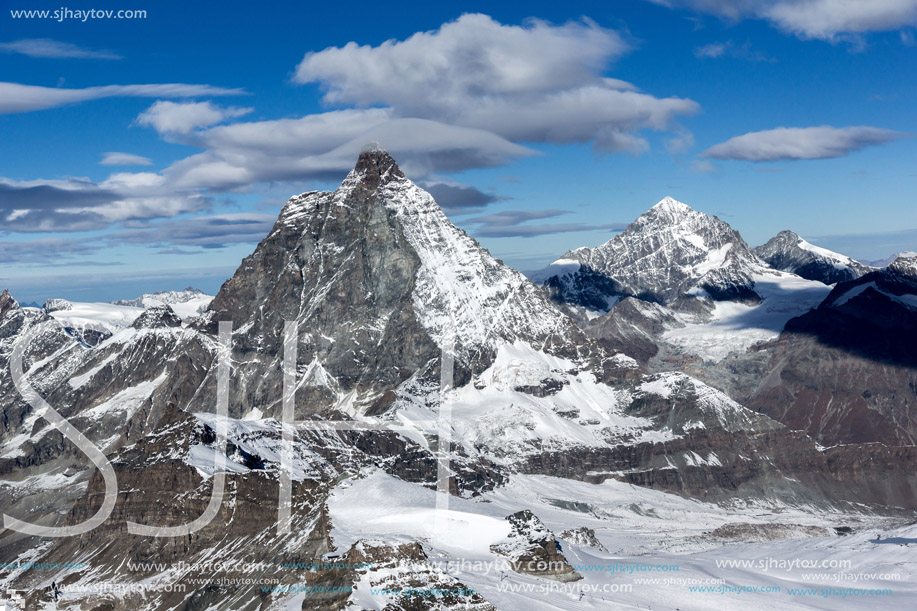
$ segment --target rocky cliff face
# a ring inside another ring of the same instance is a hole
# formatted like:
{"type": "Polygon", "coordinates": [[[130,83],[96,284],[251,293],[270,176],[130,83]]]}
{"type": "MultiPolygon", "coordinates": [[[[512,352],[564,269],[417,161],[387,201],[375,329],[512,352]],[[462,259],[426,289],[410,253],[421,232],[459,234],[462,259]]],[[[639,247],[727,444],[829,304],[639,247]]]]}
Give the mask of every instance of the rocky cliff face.
{"type": "Polygon", "coordinates": [[[815,246],[804,240],[792,231],[785,230],[780,232],[763,245],[756,247],[752,252],[774,269],[789,272],[811,280],[815,280],[828,284],[833,284],[853,280],[871,272],[872,268],[841,254],[815,246]]]}
{"type": "Polygon", "coordinates": [[[512,527],[506,541],[492,546],[492,551],[508,558],[512,569],[518,573],[565,582],[577,581],[582,578],[567,561],[562,552],[553,533],[544,525],[542,521],[529,510],[522,510],[506,517],[512,527]]]}

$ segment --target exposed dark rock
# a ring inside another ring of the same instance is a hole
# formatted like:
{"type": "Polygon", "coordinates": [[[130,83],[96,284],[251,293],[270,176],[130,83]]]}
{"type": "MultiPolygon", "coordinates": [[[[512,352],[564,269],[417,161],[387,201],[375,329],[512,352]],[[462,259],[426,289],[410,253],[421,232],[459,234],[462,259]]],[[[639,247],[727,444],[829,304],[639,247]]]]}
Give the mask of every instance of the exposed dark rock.
{"type": "Polygon", "coordinates": [[[491,550],[508,558],[514,571],[523,574],[566,582],[576,581],[582,578],[567,561],[560,549],[553,533],[530,510],[523,510],[510,515],[506,519],[511,523],[511,531],[506,542],[491,546],[491,550]]]}
{"type": "Polygon", "coordinates": [[[767,372],[748,402],[749,406],[794,428],[802,429],[823,443],[859,443],[877,441],[892,445],[917,444],[917,420],[910,415],[917,402],[917,353],[913,348],[917,343],[917,308],[911,305],[917,302],[917,263],[910,259],[899,259],[887,268],[870,273],[855,280],[838,284],[818,308],[788,322],[785,331],[772,347],[767,372]]]}

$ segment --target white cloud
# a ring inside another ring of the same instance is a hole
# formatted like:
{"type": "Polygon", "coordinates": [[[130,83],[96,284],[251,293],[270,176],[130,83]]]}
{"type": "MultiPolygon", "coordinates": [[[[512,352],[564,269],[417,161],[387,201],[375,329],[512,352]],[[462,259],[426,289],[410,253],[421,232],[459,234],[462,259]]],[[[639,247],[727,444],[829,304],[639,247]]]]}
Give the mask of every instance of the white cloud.
{"type": "Polygon", "coordinates": [[[917,24],[917,0],[648,0],[655,3],[674,8],[685,8],[735,20],[749,17],[765,19],[784,31],[796,34],[800,37],[833,40],[845,35],[854,35],[868,32],[896,30],[917,24]]]}
{"type": "Polygon", "coordinates": [[[765,15],[786,30],[807,38],[831,39],[839,34],[895,30],[905,26],[917,24],[917,0],[798,0],[793,2],[785,1],[776,3],[764,10],[765,15]]]}
{"type": "Polygon", "coordinates": [[[137,117],[136,124],[152,127],[161,134],[186,135],[199,128],[212,126],[228,119],[237,118],[253,112],[253,108],[221,107],[209,102],[193,102],[179,103],[168,101],[157,101],[137,117]]]}
{"type": "Polygon", "coordinates": [[[533,19],[522,26],[506,26],[485,15],[467,14],[432,31],[417,33],[403,41],[388,41],[375,47],[352,44],[307,54],[297,68],[294,79],[298,83],[318,83],[325,90],[324,101],[329,104],[386,105],[399,117],[418,117],[489,131],[516,142],[595,142],[598,149],[639,153],[649,146],[637,133],[642,129],[669,129],[676,117],[695,113],[699,107],[694,101],[678,98],[659,98],[637,91],[632,84],[602,76],[611,62],[629,49],[618,34],[587,20],[557,26],[533,19]]]}
{"type": "Polygon", "coordinates": [[[686,131],[669,139],[666,143],[667,150],[671,153],[684,153],[694,147],[695,141],[692,133],[686,131]]]}
{"type": "Polygon", "coordinates": [[[51,108],[92,100],[115,97],[178,98],[236,95],[242,95],[246,93],[243,89],[227,89],[206,85],[174,84],[115,85],[75,89],[53,88],[6,82],[0,82],[0,114],[22,113],[51,108]]]}
{"type": "Polygon", "coordinates": [[[213,128],[198,135],[197,143],[208,148],[205,152],[180,160],[163,172],[177,188],[239,189],[258,182],[286,181],[312,179],[339,179],[352,168],[364,144],[371,141],[380,142],[398,161],[403,170],[417,180],[435,172],[450,172],[501,165],[514,158],[531,155],[536,153],[487,131],[449,125],[422,119],[389,119],[386,111],[370,109],[363,111],[337,111],[295,120],[256,122],[213,128]],[[284,137],[274,138],[278,130],[290,130],[284,137]]]}
{"type": "Polygon", "coordinates": [[[210,200],[196,192],[175,190],[162,175],[150,172],[136,173],[114,173],[101,183],[83,179],[15,181],[0,178],[0,230],[22,232],[72,232],[98,230],[118,222],[140,219],[155,219],[203,211],[211,206],[210,200]]]}
{"type": "Polygon", "coordinates": [[[308,115],[300,118],[238,123],[212,128],[196,135],[196,142],[203,147],[228,152],[256,151],[268,155],[284,156],[289,154],[304,155],[314,155],[326,152],[388,121],[392,114],[390,109],[362,109],[358,110],[344,110],[308,115]]]}
{"type": "Polygon", "coordinates": [[[744,134],[712,147],[703,153],[703,157],[726,160],[762,161],[820,159],[840,157],[865,147],[882,144],[908,136],[908,134],[880,128],[864,126],[837,128],[829,126],[803,128],[780,128],[744,134]]]}
{"type": "MultiPolygon", "coordinates": [[[[591,143],[598,151],[640,153],[649,149],[642,130],[674,131],[673,148],[689,148],[692,138],[674,119],[698,111],[696,102],[679,98],[657,98],[605,73],[610,63],[628,49],[620,36],[587,20],[557,26],[533,19],[522,26],[505,26],[484,15],[466,15],[431,32],[418,33],[404,41],[390,41],[376,47],[350,45],[307,55],[296,71],[297,82],[318,82],[325,90],[325,102],[358,106],[290,119],[231,123],[251,109],[221,107],[206,101],[176,102],[169,99],[245,93],[200,85],[146,85],[53,89],[0,82],[0,112],[22,112],[108,96],[161,97],[137,118],[137,124],[150,126],[166,139],[200,148],[200,152],[175,162],[160,172],[117,173],[100,182],[83,181],[65,188],[46,180],[32,189],[22,185],[6,188],[18,203],[16,217],[0,224],[0,228],[16,231],[76,231],[206,210],[212,202],[205,194],[249,190],[258,185],[340,180],[353,166],[365,142],[378,141],[394,155],[408,177],[438,185],[456,209],[472,210],[497,200],[499,196],[443,183],[441,175],[477,168],[497,166],[538,153],[520,142],[591,143]]],[[[579,230],[579,224],[513,228],[517,235],[579,230]]],[[[107,164],[149,161],[126,153],[110,153],[102,160],[107,164]]]]}
{"type": "Polygon", "coordinates": [[[124,165],[137,165],[150,166],[153,162],[149,158],[125,152],[107,152],[103,154],[103,158],[100,162],[101,165],[117,166],[124,165]]]}
{"type": "Polygon", "coordinates": [[[610,60],[624,53],[628,47],[615,32],[600,27],[591,21],[556,26],[532,19],[525,27],[502,25],[486,15],[467,14],[435,31],[417,33],[404,41],[388,41],[377,47],[359,46],[353,41],[343,47],[308,53],[297,68],[294,79],[301,83],[318,82],[328,89],[325,99],[330,102],[368,105],[380,102],[401,108],[428,109],[430,104],[439,104],[443,110],[449,110],[471,93],[515,95],[552,92],[592,83],[610,60]],[[419,90],[428,95],[417,96],[419,90]]]}
{"type": "Polygon", "coordinates": [[[70,58],[93,59],[123,59],[120,55],[107,51],[86,49],[70,43],[41,38],[42,39],[24,39],[10,42],[0,43],[0,52],[16,53],[35,58],[70,58]]]}
{"type": "Polygon", "coordinates": [[[695,49],[695,56],[702,58],[718,58],[723,56],[729,47],[729,43],[711,43],[695,49]]]}
{"type": "Polygon", "coordinates": [[[767,56],[759,51],[753,50],[750,41],[740,45],[736,44],[731,41],[711,43],[697,48],[694,51],[695,56],[701,59],[716,59],[725,57],[729,57],[756,62],[772,62],[776,60],[767,56]]]}
{"type": "Polygon", "coordinates": [[[697,172],[704,173],[714,172],[718,169],[714,165],[707,161],[695,160],[692,164],[692,169],[697,172]]]}
{"type": "Polygon", "coordinates": [[[482,191],[475,187],[439,177],[433,176],[428,180],[423,182],[421,186],[434,197],[436,201],[446,212],[454,215],[478,213],[489,204],[509,198],[482,191]]]}

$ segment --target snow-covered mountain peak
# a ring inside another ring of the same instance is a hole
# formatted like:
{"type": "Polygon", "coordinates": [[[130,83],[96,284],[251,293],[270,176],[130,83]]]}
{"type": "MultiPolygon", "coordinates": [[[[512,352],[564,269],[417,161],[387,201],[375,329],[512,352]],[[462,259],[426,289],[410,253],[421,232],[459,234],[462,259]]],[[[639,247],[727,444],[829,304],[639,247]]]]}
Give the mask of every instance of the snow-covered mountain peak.
{"type": "Polygon", "coordinates": [[[642,227],[649,227],[651,231],[675,230],[678,235],[703,232],[709,228],[715,228],[716,233],[725,234],[729,237],[736,233],[730,226],[716,217],[697,211],[688,205],[670,197],[666,197],[637,218],[633,224],[642,227]]]}
{"type": "Polygon", "coordinates": [[[906,276],[912,278],[917,278],[917,256],[911,257],[899,256],[887,267],[887,271],[894,273],[901,276],[906,276]]]}
{"type": "Polygon", "coordinates": [[[584,293],[585,300],[574,294],[563,296],[552,290],[552,297],[569,303],[577,303],[593,309],[602,309],[601,304],[607,298],[630,295],[661,302],[669,302],[687,294],[705,295],[718,299],[755,299],[752,275],[764,269],[739,234],[720,218],[699,212],[670,197],[666,197],[639,217],[620,234],[598,247],[568,251],[561,259],[578,261],[582,266],[576,273],[580,276],[569,283],[547,280],[566,293],[584,293]]]}
{"type": "Polygon", "coordinates": [[[663,211],[674,214],[684,214],[695,211],[691,207],[686,204],[675,199],[670,196],[666,196],[651,208],[651,210],[663,211]]]}
{"type": "Polygon", "coordinates": [[[46,300],[43,306],[43,310],[47,313],[62,311],[73,310],[73,304],[67,300],[56,298],[53,298],[46,300]]]}
{"type": "Polygon", "coordinates": [[[794,273],[804,278],[830,284],[851,280],[868,273],[872,269],[849,257],[809,243],[793,231],[783,230],[765,244],[755,248],[753,252],[773,269],[794,273]]]}
{"type": "Polygon", "coordinates": [[[206,309],[213,297],[204,293],[200,290],[189,286],[183,290],[162,291],[144,294],[141,297],[129,300],[120,300],[112,302],[114,305],[148,309],[164,305],[170,305],[172,311],[182,319],[198,316],[206,309]]]}
{"type": "Polygon", "coordinates": [[[130,326],[136,329],[151,329],[169,327],[181,327],[182,321],[169,305],[165,304],[151,306],[138,316],[130,326]]]}

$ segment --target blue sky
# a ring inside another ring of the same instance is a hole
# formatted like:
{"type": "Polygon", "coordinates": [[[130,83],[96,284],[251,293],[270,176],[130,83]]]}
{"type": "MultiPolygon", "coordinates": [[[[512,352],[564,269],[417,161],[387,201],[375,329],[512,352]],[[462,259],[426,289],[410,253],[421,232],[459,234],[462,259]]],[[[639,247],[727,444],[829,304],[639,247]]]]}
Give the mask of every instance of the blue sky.
{"type": "Polygon", "coordinates": [[[876,0],[859,4],[834,0],[619,0],[615,2],[305,3],[95,1],[86,5],[13,0],[3,3],[0,55],[0,281],[22,302],[61,296],[76,300],[107,300],[193,285],[213,293],[268,230],[282,203],[295,192],[336,187],[351,166],[363,141],[378,140],[394,154],[410,177],[433,191],[453,220],[506,262],[522,270],[541,267],[572,247],[600,244],[667,194],[726,220],[754,246],[787,227],[822,246],[862,259],[879,259],[899,250],[917,250],[917,166],[917,60],[917,0],[876,0]],[[146,10],[146,18],[14,18],[10,10],[146,10]]]}

